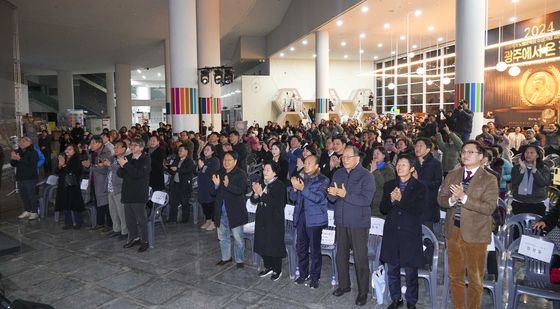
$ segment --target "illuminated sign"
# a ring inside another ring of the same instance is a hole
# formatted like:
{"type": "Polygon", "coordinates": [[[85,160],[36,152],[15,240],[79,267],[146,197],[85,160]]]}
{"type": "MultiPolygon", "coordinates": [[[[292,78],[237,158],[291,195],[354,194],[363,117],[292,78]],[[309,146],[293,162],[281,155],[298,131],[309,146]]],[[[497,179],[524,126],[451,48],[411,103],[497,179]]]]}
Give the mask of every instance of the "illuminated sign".
{"type": "MultiPolygon", "coordinates": [[[[527,21],[525,24],[530,24],[523,28],[523,32],[524,36],[527,40],[513,44],[504,47],[503,60],[507,65],[517,63],[542,59],[552,58],[560,56],[560,34],[557,34],[546,37],[531,39],[531,37],[540,36],[547,33],[552,33],[558,31],[558,26],[559,22],[551,21],[543,21],[539,18],[527,21]],[[538,23],[530,25],[533,21],[538,23]]],[[[556,13],[555,17],[559,15],[556,13]]]]}

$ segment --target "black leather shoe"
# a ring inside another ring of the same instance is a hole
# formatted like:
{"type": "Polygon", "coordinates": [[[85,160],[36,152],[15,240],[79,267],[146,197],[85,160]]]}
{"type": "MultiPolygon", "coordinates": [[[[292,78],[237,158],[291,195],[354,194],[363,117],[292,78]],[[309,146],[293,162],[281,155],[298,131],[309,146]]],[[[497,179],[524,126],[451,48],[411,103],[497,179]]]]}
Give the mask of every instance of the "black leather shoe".
{"type": "Polygon", "coordinates": [[[243,262],[241,263],[236,263],[236,268],[239,269],[245,268],[244,267],[244,263],[243,262]]]}
{"type": "Polygon", "coordinates": [[[139,248],[138,247],[138,252],[142,252],[146,251],[149,247],[149,246],[148,242],[141,242],[141,244],[139,248]]]}
{"type": "Polygon", "coordinates": [[[357,298],[356,299],[355,304],[358,306],[364,306],[366,304],[367,300],[367,294],[358,294],[357,298]]]}
{"type": "Polygon", "coordinates": [[[222,266],[227,264],[233,261],[232,260],[231,258],[225,261],[223,260],[221,260],[215,264],[218,266],[222,266]]]}
{"type": "Polygon", "coordinates": [[[123,248],[131,248],[136,245],[141,245],[141,241],[138,239],[133,240],[128,242],[124,245],[123,244],[123,248]]]}
{"type": "Polygon", "coordinates": [[[415,304],[411,304],[407,303],[407,308],[410,309],[416,309],[416,308],[415,304]]]}
{"type": "Polygon", "coordinates": [[[403,300],[401,299],[397,300],[393,300],[391,304],[386,308],[388,309],[396,309],[403,305],[403,300]]]}
{"type": "Polygon", "coordinates": [[[351,288],[347,287],[349,288],[339,288],[341,287],[337,288],[334,292],[333,290],[332,296],[333,295],[337,297],[341,296],[346,293],[351,291],[351,288]]]}

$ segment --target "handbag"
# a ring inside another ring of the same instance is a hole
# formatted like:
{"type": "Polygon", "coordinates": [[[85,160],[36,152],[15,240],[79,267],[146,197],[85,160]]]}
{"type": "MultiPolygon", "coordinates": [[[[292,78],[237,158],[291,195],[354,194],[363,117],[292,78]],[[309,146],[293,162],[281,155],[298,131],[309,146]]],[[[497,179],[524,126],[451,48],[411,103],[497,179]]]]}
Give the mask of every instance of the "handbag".
{"type": "Polygon", "coordinates": [[[70,187],[77,186],[78,184],[75,176],[72,172],[68,172],[65,176],[64,181],[64,186],[65,188],[70,187]]]}

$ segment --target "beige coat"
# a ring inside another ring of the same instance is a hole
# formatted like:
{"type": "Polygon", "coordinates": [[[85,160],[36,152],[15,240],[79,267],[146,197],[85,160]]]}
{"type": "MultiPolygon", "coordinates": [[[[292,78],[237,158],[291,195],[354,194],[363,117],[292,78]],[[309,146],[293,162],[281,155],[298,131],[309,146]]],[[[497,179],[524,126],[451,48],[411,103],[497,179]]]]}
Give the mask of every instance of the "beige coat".
{"type": "MultiPolygon", "coordinates": [[[[481,167],[476,172],[472,179],[466,192],[467,200],[461,211],[461,234],[466,243],[490,243],[492,230],[492,215],[497,205],[497,200],[499,191],[495,176],[487,172],[481,167]]],[[[447,208],[446,220],[444,230],[444,234],[447,238],[451,236],[451,230],[454,225],[454,221],[455,209],[449,206],[449,199],[451,196],[450,188],[451,184],[458,184],[462,183],[464,172],[464,168],[459,168],[449,172],[438,195],[438,203],[443,208],[447,208]]]]}

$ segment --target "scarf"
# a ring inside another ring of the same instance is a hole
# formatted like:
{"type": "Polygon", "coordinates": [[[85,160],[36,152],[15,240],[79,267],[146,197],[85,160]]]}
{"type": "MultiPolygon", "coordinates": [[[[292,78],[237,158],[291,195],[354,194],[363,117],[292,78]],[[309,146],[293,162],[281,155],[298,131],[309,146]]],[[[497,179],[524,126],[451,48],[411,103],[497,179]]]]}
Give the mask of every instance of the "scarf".
{"type": "Polygon", "coordinates": [[[378,170],[382,169],[385,165],[385,161],[383,161],[376,164],[377,171],[378,170]]]}
{"type": "MultiPolygon", "coordinates": [[[[527,169],[520,184],[519,185],[518,190],[518,194],[521,195],[532,195],[533,183],[534,177],[530,177],[532,176],[532,169],[527,169]]],[[[537,167],[532,167],[535,168],[537,167]]]]}

